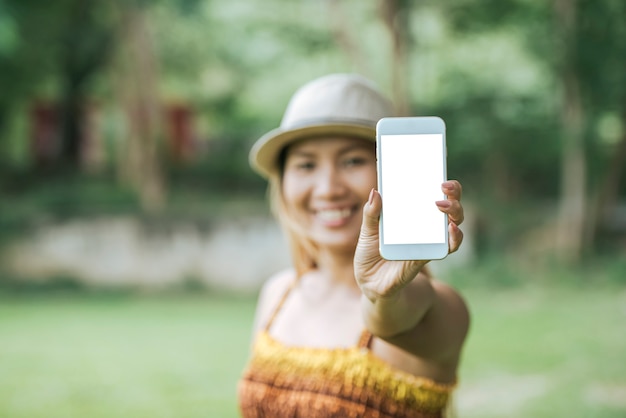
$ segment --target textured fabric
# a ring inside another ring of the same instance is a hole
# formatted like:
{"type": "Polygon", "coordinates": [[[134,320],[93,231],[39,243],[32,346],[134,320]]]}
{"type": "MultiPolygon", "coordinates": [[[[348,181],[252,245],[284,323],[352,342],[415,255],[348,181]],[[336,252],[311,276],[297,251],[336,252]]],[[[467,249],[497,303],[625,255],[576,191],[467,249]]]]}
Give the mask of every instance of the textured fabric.
{"type": "Polygon", "coordinates": [[[393,368],[375,356],[365,347],[329,349],[285,346],[271,337],[267,330],[260,333],[255,343],[251,361],[239,384],[238,391],[241,413],[244,418],[261,417],[279,418],[284,417],[308,417],[323,418],[327,417],[418,418],[434,418],[443,416],[454,385],[443,385],[393,368]]]}

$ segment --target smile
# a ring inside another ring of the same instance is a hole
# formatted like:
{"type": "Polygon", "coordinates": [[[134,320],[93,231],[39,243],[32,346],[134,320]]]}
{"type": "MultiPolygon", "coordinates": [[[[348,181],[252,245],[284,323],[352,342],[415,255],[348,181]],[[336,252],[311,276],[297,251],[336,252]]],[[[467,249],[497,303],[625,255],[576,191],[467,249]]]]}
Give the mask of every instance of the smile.
{"type": "Polygon", "coordinates": [[[350,217],[353,213],[353,209],[349,208],[343,209],[336,209],[320,210],[316,212],[316,216],[321,220],[325,222],[337,222],[342,221],[350,217]]]}

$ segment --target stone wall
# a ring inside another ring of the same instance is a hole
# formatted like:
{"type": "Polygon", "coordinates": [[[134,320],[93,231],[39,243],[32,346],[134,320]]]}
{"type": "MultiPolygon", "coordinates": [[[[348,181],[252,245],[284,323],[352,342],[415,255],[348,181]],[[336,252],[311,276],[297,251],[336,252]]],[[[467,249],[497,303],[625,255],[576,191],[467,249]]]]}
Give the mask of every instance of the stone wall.
{"type": "Polygon", "coordinates": [[[287,246],[278,227],[272,219],[260,218],[216,222],[208,227],[200,227],[193,223],[175,223],[148,225],[137,219],[126,217],[83,220],[75,220],[42,226],[6,247],[2,255],[3,263],[8,270],[18,275],[34,279],[43,279],[61,275],[97,286],[130,286],[151,288],[166,287],[187,280],[193,280],[214,287],[238,290],[256,290],[269,275],[289,265],[287,246]]]}

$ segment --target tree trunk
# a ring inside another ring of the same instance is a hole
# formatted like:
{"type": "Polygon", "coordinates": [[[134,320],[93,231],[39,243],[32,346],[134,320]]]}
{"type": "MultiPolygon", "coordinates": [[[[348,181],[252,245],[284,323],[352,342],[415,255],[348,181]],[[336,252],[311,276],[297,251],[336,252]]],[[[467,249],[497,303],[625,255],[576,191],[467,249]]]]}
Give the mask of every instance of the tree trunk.
{"type": "Polygon", "coordinates": [[[61,106],[61,118],[60,135],[61,139],[60,158],[60,162],[65,167],[74,170],[80,166],[80,161],[83,138],[82,124],[84,116],[83,111],[84,100],[81,93],[81,87],[72,79],[66,80],[67,85],[63,94],[61,106]]]}
{"type": "Polygon", "coordinates": [[[73,0],[68,4],[69,8],[62,44],[62,67],[63,89],[61,102],[60,133],[61,142],[60,153],[61,163],[74,169],[79,168],[85,139],[87,135],[86,130],[87,105],[84,91],[87,84],[94,74],[104,65],[108,58],[111,45],[112,31],[110,27],[99,20],[103,18],[97,14],[102,10],[94,10],[94,4],[83,0],[73,0]]]}
{"type": "MultiPolygon", "coordinates": [[[[626,167],[626,132],[623,131],[620,142],[616,145],[611,159],[608,164],[604,177],[599,187],[599,192],[595,200],[592,210],[594,220],[589,227],[588,235],[591,243],[595,242],[598,232],[604,225],[613,208],[617,205],[618,201],[620,181],[623,172],[626,167]]],[[[622,116],[622,124],[626,127],[626,109],[622,116]]]]}
{"type": "Polygon", "coordinates": [[[413,114],[410,104],[409,82],[408,53],[410,41],[410,33],[409,29],[411,2],[410,0],[380,0],[379,7],[381,17],[391,36],[393,57],[391,65],[392,78],[391,82],[392,86],[392,98],[395,105],[398,116],[407,116],[413,114]]]}
{"type": "Polygon", "coordinates": [[[577,7],[576,0],[555,0],[556,26],[560,43],[559,47],[563,53],[559,75],[561,83],[561,122],[563,129],[560,198],[558,213],[558,224],[556,241],[557,245],[557,256],[566,263],[576,263],[580,261],[584,250],[587,191],[586,180],[586,163],[584,149],[584,112],[581,95],[579,78],[575,66],[575,49],[576,17],[577,7]]]}
{"type": "Polygon", "coordinates": [[[330,28],[336,43],[339,47],[349,58],[356,71],[365,75],[369,74],[365,59],[362,52],[349,29],[350,25],[346,24],[346,19],[344,11],[340,6],[341,0],[328,0],[330,28]]]}
{"type": "Polygon", "coordinates": [[[117,74],[119,93],[125,111],[128,129],[121,155],[118,159],[120,178],[131,185],[138,193],[144,209],[151,212],[160,210],[165,202],[165,185],[159,153],[159,142],[162,128],[160,124],[162,111],[157,93],[157,64],[145,17],[140,7],[129,5],[122,5],[122,45],[117,74]]]}

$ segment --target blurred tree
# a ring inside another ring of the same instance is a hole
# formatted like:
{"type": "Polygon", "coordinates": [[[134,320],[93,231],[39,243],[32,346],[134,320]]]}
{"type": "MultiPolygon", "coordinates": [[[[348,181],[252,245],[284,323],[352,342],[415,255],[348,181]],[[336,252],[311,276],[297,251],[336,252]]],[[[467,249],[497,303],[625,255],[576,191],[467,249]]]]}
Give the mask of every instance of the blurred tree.
{"type": "Polygon", "coordinates": [[[359,42],[358,36],[354,32],[353,28],[346,24],[347,19],[345,6],[347,2],[340,0],[328,0],[328,15],[330,24],[329,28],[339,49],[350,59],[356,71],[364,74],[368,74],[367,60],[364,54],[362,46],[359,42]]]}
{"type": "Polygon", "coordinates": [[[424,63],[418,67],[422,81],[416,91],[423,96],[420,109],[422,113],[439,114],[446,120],[448,127],[449,175],[462,181],[474,208],[477,222],[476,239],[481,252],[493,251],[497,253],[514,248],[530,225],[536,225],[543,217],[532,217],[534,209],[555,198],[558,190],[558,127],[553,89],[554,80],[549,61],[541,54],[550,46],[546,37],[550,34],[549,11],[543,4],[520,0],[503,3],[495,0],[467,0],[460,2],[427,2],[420,10],[415,27],[419,32],[416,36],[424,63]]]}
{"type": "Polygon", "coordinates": [[[0,0],[0,85],[2,89],[0,96],[0,157],[6,158],[9,138],[6,132],[11,118],[19,106],[23,106],[25,101],[35,92],[40,91],[52,77],[50,75],[54,70],[53,59],[57,46],[49,41],[54,38],[50,33],[57,33],[57,25],[50,26],[54,19],[49,20],[49,16],[57,16],[55,3],[42,3],[29,0],[20,1],[14,0],[0,0]]]}
{"type": "MultiPolygon", "coordinates": [[[[412,2],[404,0],[378,0],[376,10],[378,19],[386,31],[389,39],[389,43],[379,42],[377,54],[380,58],[389,56],[388,65],[385,72],[390,74],[391,98],[394,104],[398,115],[409,115],[414,114],[416,108],[411,108],[411,93],[409,79],[410,75],[409,64],[409,56],[411,52],[415,53],[414,46],[411,36],[411,24],[412,2]]],[[[354,6],[351,2],[343,0],[327,0],[328,7],[329,29],[333,37],[335,45],[348,59],[354,71],[368,75],[373,71],[368,65],[368,56],[362,35],[362,28],[348,24],[346,9],[354,6]]]]}
{"type": "Polygon", "coordinates": [[[161,210],[165,202],[165,183],[159,147],[163,132],[162,119],[163,112],[158,87],[158,63],[152,37],[146,16],[148,9],[136,1],[119,4],[120,29],[117,62],[114,72],[118,90],[118,97],[126,115],[128,130],[118,158],[119,172],[122,180],[133,187],[138,193],[143,208],[151,212],[161,210]]]}
{"type": "Polygon", "coordinates": [[[63,29],[59,35],[59,74],[61,86],[61,162],[65,167],[78,168],[80,164],[84,142],[89,99],[87,95],[90,81],[96,74],[104,69],[109,60],[116,32],[115,21],[111,18],[115,1],[81,0],[60,0],[55,2],[64,12],[60,20],[63,29]]]}
{"type": "Polygon", "coordinates": [[[88,105],[87,94],[94,76],[105,69],[114,40],[115,28],[111,13],[113,3],[94,0],[62,0],[44,3],[32,0],[1,0],[0,11],[6,13],[0,21],[0,37],[6,41],[0,64],[0,81],[3,85],[3,94],[0,100],[0,131],[4,130],[6,117],[16,108],[39,96],[55,96],[59,110],[59,143],[57,149],[58,164],[76,169],[80,161],[85,115],[88,105]]]}
{"type": "Polygon", "coordinates": [[[626,23],[626,2],[615,0],[579,0],[579,28],[576,39],[580,52],[577,63],[586,83],[585,97],[590,121],[587,132],[586,150],[590,157],[589,169],[590,211],[586,227],[587,249],[596,249],[603,234],[609,233],[617,228],[616,217],[620,199],[626,195],[626,119],[626,23]]]}
{"type": "Polygon", "coordinates": [[[626,147],[623,130],[626,125],[626,19],[626,4],[618,0],[555,0],[555,12],[557,17],[556,32],[560,42],[556,44],[556,50],[561,52],[557,68],[562,82],[562,108],[563,140],[561,201],[559,214],[561,222],[559,232],[561,255],[567,261],[578,262],[584,253],[594,250],[600,229],[612,228],[610,220],[616,213],[620,180],[626,160],[626,147]],[[615,121],[612,132],[601,132],[599,128],[611,116],[615,121]]]}
{"type": "Polygon", "coordinates": [[[576,36],[578,31],[580,9],[577,0],[554,0],[556,45],[555,52],[559,54],[557,65],[557,77],[560,83],[561,98],[560,102],[562,131],[561,186],[557,235],[557,248],[560,258],[567,262],[578,262],[582,254],[584,242],[585,222],[587,211],[587,166],[584,147],[584,137],[585,125],[588,121],[583,104],[582,82],[578,62],[577,54],[581,52],[577,47],[576,36]]]}
{"type": "Polygon", "coordinates": [[[392,54],[392,58],[389,64],[392,80],[392,95],[396,110],[399,116],[408,116],[414,114],[415,110],[410,108],[410,84],[408,80],[409,74],[409,53],[411,45],[411,33],[410,29],[412,2],[411,0],[379,0],[379,11],[381,18],[390,34],[392,54]]]}
{"type": "MultiPolygon", "coordinates": [[[[601,219],[605,219],[607,202],[616,200],[623,162],[618,132],[623,130],[624,89],[626,85],[624,35],[626,15],[623,2],[612,0],[556,0],[550,3],[515,1],[504,3],[494,0],[479,1],[467,0],[463,2],[442,3],[441,7],[458,37],[456,41],[472,51],[465,58],[466,69],[454,69],[464,58],[452,62],[452,71],[446,70],[451,96],[439,95],[436,111],[446,116],[450,126],[464,133],[463,141],[450,147],[451,164],[471,179],[469,186],[481,185],[480,195],[488,202],[508,202],[509,210],[499,214],[498,218],[514,212],[525,201],[558,198],[559,202],[553,217],[548,215],[546,226],[557,225],[551,232],[560,258],[576,262],[593,244],[593,233],[601,219]],[[508,43],[508,51],[499,47],[498,42],[505,43],[512,38],[523,48],[526,62],[515,65],[515,43],[508,43]],[[612,126],[610,144],[598,134],[599,126],[612,126]],[[498,68],[508,70],[510,81],[498,75],[498,68]],[[482,71],[493,78],[485,83],[479,78],[482,71]],[[530,70],[535,71],[537,82],[529,83],[530,70]],[[588,209],[593,202],[602,211],[588,209]],[[593,190],[605,190],[599,198],[593,190]],[[475,175],[484,172],[483,181],[475,175]]],[[[495,240],[496,245],[511,241],[508,225],[495,240]]]]}

